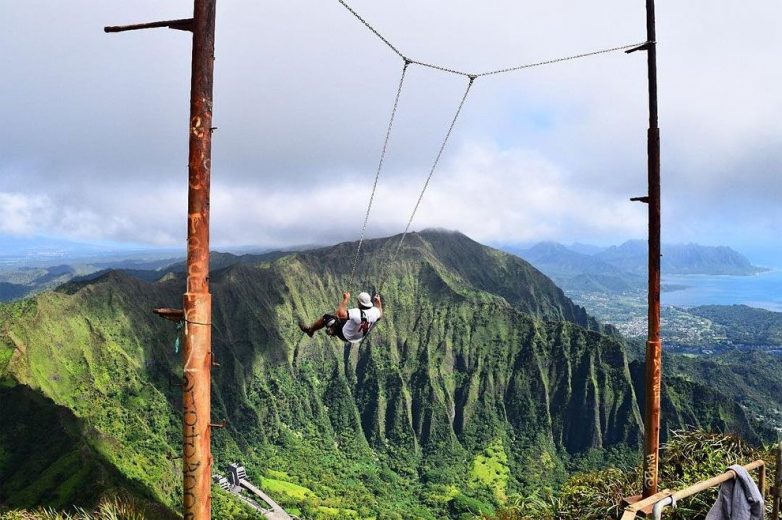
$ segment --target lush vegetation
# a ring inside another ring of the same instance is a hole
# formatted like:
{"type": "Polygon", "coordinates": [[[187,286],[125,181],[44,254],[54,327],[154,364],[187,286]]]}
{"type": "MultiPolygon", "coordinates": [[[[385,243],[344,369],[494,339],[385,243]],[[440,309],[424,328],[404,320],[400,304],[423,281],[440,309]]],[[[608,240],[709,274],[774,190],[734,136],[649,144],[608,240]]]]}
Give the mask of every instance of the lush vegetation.
{"type": "MultiPolygon", "coordinates": [[[[633,468],[610,468],[574,474],[557,491],[547,490],[530,495],[511,497],[510,503],[498,511],[496,515],[485,515],[485,519],[500,520],[598,520],[615,519],[622,515],[622,498],[639,493],[641,488],[641,467],[633,468]]],[[[660,489],[677,490],[721,474],[732,464],[744,465],[758,459],[764,459],[767,467],[767,482],[772,482],[775,465],[775,456],[772,449],[759,449],[751,446],[737,436],[692,430],[690,431],[673,431],[661,454],[660,489]]],[[[702,520],[716,499],[717,487],[678,502],[675,510],[668,510],[666,517],[671,520],[702,520]]],[[[767,506],[770,511],[771,504],[769,499],[767,506]]]]}
{"type": "Polygon", "coordinates": [[[755,308],[744,305],[711,305],[689,308],[688,312],[700,316],[724,327],[726,338],[731,343],[741,345],[782,345],[782,313],[755,308]]]}
{"type": "MultiPolygon", "coordinates": [[[[30,510],[21,510],[17,509],[3,512],[0,508],[0,520],[148,520],[154,518],[160,518],[157,511],[151,509],[145,504],[139,502],[130,497],[122,495],[103,499],[93,508],[88,509],[79,507],[68,508],[60,511],[50,507],[41,507],[30,510]]],[[[224,516],[215,518],[236,518],[240,520],[245,520],[244,518],[231,516],[224,516]]],[[[258,517],[247,517],[247,520],[254,519],[258,517]]]]}
{"type": "MultiPolygon", "coordinates": [[[[234,461],[243,461],[252,480],[289,510],[307,518],[462,518],[493,513],[514,499],[550,505],[568,485],[568,473],[631,459],[640,439],[639,399],[623,343],[567,298],[550,280],[519,259],[479,245],[462,235],[434,232],[410,235],[397,262],[389,266],[384,292],[388,314],[363,345],[347,347],[322,335],[310,340],[295,327],[298,319],[312,319],[333,307],[349,276],[351,244],[251,262],[230,262],[211,276],[214,305],[213,350],[221,366],[213,372],[213,420],[228,419],[228,428],[212,432],[215,472],[234,461]]],[[[91,509],[101,490],[82,496],[76,490],[127,488],[134,496],[177,510],[180,493],[180,390],[168,384],[182,372],[179,357],[173,350],[175,326],[151,314],[153,306],[179,306],[184,280],[173,271],[154,284],[116,271],[26,300],[0,306],[0,387],[30,393],[42,406],[28,408],[0,424],[0,502],[20,507],[78,505],[91,509]],[[59,443],[25,444],[19,431],[44,431],[60,423],[59,443]],[[33,479],[16,469],[33,445],[40,447],[33,479]]],[[[675,406],[671,418],[726,429],[743,427],[732,413],[694,407],[679,415],[675,406]]],[[[368,289],[379,275],[378,266],[397,243],[378,239],[365,244],[366,256],[358,271],[368,289]]],[[[231,497],[216,494],[216,509],[244,511],[231,497]]],[[[696,396],[700,389],[695,382],[686,390],[696,396]]]]}
{"type": "MultiPolygon", "coordinates": [[[[782,393],[782,357],[757,350],[739,350],[733,349],[717,355],[670,355],[665,358],[666,371],[671,379],[680,382],[679,387],[699,385],[705,381],[713,382],[710,393],[724,396],[727,402],[733,403],[734,415],[744,414],[746,426],[738,430],[747,438],[756,442],[776,440],[782,424],[782,403],[779,398],[782,393]]],[[[708,406],[708,402],[701,402],[702,407],[708,406]]],[[[707,395],[699,391],[702,396],[707,395]]]]}

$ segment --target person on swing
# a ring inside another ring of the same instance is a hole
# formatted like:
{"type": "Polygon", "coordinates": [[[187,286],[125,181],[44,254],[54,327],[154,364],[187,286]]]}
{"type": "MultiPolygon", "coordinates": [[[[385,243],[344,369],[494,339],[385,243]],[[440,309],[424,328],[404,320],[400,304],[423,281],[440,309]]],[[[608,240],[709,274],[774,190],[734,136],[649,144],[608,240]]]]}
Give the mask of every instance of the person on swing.
{"type": "Polygon", "coordinates": [[[345,292],[335,314],[326,314],[309,326],[300,321],[299,328],[311,338],[317,330],[325,328],[327,335],[335,336],[344,341],[353,342],[359,342],[365,337],[377,321],[382,317],[383,313],[381,300],[379,295],[375,295],[373,300],[367,292],[360,293],[357,299],[358,303],[358,308],[347,309],[350,298],[350,292],[345,292]]]}

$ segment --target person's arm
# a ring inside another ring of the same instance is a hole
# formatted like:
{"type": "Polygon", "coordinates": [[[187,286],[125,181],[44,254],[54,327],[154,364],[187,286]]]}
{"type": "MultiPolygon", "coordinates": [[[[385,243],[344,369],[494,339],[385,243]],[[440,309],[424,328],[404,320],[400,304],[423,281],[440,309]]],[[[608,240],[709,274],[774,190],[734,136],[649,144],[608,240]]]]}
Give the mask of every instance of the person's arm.
{"type": "Polygon", "coordinates": [[[343,292],[343,298],[336,311],[337,317],[341,319],[348,319],[348,304],[350,300],[350,292],[343,292]]]}
{"type": "Polygon", "coordinates": [[[378,310],[380,314],[379,318],[383,316],[383,308],[381,299],[380,295],[375,295],[373,301],[374,299],[374,304],[375,306],[378,310]]]}

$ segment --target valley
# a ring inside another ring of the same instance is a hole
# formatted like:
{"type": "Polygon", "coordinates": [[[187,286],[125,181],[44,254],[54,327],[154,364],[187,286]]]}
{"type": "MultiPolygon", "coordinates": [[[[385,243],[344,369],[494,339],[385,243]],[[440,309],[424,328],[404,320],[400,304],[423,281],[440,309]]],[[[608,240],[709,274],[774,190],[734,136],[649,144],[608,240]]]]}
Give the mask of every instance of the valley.
{"type": "MultiPolygon", "coordinates": [[[[384,293],[388,316],[362,345],[349,347],[325,336],[303,337],[295,323],[332,309],[349,273],[351,242],[308,251],[239,256],[213,255],[214,351],[220,366],[213,371],[213,421],[226,420],[226,429],[213,431],[213,452],[217,468],[242,459],[250,478],[292,515],[309,518],[459,518],[479,510],[489,515],[512,499],[559,488],[574,471],[601,468],[604,464],[635,465],[642,432],[642,366],[633,345],[565,295],[553,282],[522,259],[479,244],[456,232],[427,231],[411,235],[389,274],[384,293]]],[[[72,415],[68,444],[43,449],[39,474],[73,475],[68,487],[50,479],[31,479],[0,462],[0,476],[14,493],[0,495],[0,503],[18,507],[63,503],[89,504],[98,498],[74,492],[104,482],[109,489],[126,489],[147,506],[176,511],[181,490],[176,454],[179,450],[181,361],[174,349],[176,326],[151,314],[152,307],[178,305],[185,278],[176,264],[155,272],[113,270],[63,284],[58,289],[0,306],[0,378],[4,392],[26,392],[46,407],[16,416],[0,428],[0,448],[7,461],[20,459],[28,449],[13,432],[31,428],[59,409],[72,415]],[[79,457],[66,457],[78,446],[79,457]]],[[[733,386],[740,395],[708,386],[700,371],[712,369],[697,359],[672,364],[663,385],[663,434],[684,427],[737,432],[756,443],[774,436],[773,424],[756,416],[774,397],[751,386],[733,386]]],[[[376,258],[386,257],[396,242],[393,237],[365,242],[365,259],[357,266],[361,285],[372,288],[376,258]]],[[[714,361],[727,378],[738,371],[740,365],[714,361]]],[[[223,508],[241,507],[226,496],[215,500],[223,508]]],[[[768,382],[776,381],[775,370],[767,370],[768,382]]]]}

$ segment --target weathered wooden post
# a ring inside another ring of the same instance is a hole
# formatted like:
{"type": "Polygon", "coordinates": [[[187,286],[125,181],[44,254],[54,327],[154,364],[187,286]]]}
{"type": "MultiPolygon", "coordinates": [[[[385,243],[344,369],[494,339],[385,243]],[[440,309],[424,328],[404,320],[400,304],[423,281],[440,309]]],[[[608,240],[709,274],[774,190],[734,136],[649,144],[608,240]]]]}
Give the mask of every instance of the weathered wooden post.
{"type": "Polygon", "coordinates": [[[643,496],[647,497],[657,493],[658,482],[661,384],[661,364],[662,348],[660,332],[660,280],[661,234],[660,167],[660,135],[658,123],[656,47],[655,9],[654,0],[646,0],[647,22],[647,42],[649,109],[649,125],[647,142],[648,150],[648,254],[648,335],[646,354],[646,405],[643,477],[643,496]]]}
{"type": "MultiPolygon", "coordinates": [[[[645,395],[645,426],[643,472],[643,498],[657,494],[658,487],[662,348],[660,329],[661,223],[660,177],[660,134],[658,124],[657,81],[655,9],[654,0],[646,0],[647,41],[641,46],[625,51],[629,53],[642,50],[647,52],[648,80],[649,124],[647,142],[648,195],[630,199],[648,204],[648,337],[646,346],[645,395]]],[[[636,501],[639,497],[629,497],[628,502],[636,501]]]]}
{"type": "Polygon", "coordinates": [[[209,291],[209,222],[214,51],[215,17],[216,0],[195,0],[193,35],[190,113],[188,215],[187,285],[183,300],[185,327],[183,350],[184,379],[183,394],[184,457],[183,464],[184,493],[183,502],[185,519],[203,520],[211,517],[211,503],[210,496],[212,459],[210,445],[211,402],[211,295],[209,291]]]}
{"type": "Polygon", "coordinates": [[[184,320],[185,328],[183,352],[183,515],[186,520],[208,520],[211,516],[211,471],[212,459],[210,446],[211,410],[210,396],[212,359],[211,346],[211,295],[209,291],[209,215],[210,193],[213,76],[216,0],[194,0],[193,18],[105,28],[106,33],[160,27],[191,31],[193,35],[189,140],[187,244],[187,283],[183,301],[183,309],[158,309],[160,315],[175,320],[184,320]]]}
{"type": "Polygon", "coordinates": [[[780,503],[782,500],[782,442],[777,444],[776,456],[776,460],[774,484],[773,483],[772,491],[773,503],[772,520],[779,520],[780,512],[780,503]]]}

